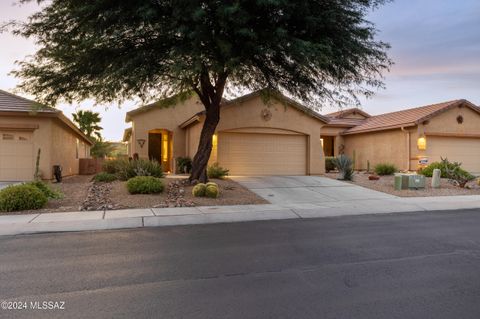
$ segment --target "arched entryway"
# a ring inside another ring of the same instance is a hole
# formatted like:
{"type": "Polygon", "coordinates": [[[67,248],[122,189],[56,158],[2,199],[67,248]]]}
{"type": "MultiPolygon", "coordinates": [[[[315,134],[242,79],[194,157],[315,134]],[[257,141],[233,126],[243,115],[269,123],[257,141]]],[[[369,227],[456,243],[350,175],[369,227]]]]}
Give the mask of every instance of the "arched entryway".
{"type": "Polygon", "coordinates": [[[150,160],[155,160],[161,163],[162,167],[165,172],[171,172],[172,166],[172,141],[173,133],[165,129],[154,129],[148,131],[148,156],[150,160]]]}

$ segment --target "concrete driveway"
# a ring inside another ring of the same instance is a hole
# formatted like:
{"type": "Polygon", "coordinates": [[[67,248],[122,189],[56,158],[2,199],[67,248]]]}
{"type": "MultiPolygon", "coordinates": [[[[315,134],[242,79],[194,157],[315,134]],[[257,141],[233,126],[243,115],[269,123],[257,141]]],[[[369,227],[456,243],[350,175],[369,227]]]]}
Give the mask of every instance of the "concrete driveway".
{"type": "Polygon", "coordinates": [[[279,206],[297,209],[309,209],[321,207],[340,207],[348,205],[350,206],[354,203],[365,202],[371,202],[376,200],[380,200],[396,199],[397,197],[392,195],[372,190],[341,181],[319,176],[271,176],[249,177],[241,176],[243,177],[231,177],[233,179],[265,199],[271,203],[279,206]]]}

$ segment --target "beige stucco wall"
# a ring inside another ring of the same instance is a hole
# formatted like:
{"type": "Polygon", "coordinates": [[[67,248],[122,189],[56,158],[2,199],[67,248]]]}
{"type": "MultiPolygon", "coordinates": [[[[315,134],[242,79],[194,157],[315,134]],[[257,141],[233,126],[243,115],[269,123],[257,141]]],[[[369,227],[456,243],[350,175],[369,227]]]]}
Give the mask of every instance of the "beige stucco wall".
{"type": "MultiPolygon", "coordinates": [[[[217,128],[217,132],[232,131],[251,132],[255,132],[274,133],[287,130],[293,133],[303,134],[308,137],[307,173],[312,175],[317,174],[323,174],[325,170],[323,152],[320,141],[320,133],[323,123],[320,121],[291,106],[289,106],[275,100],[270,100],[267,106],[260,97],[255,97],[240,103],[232,104],[222,108],[220,122],[217,128]],[[264,108],[268,108],[272,114],[271,120],[266,121],[262,118],[261,113],[264,108]]],[[[191,126],[187,129],[189,140],[187,152],[190,156],[196,152],[198,145],[198,138],[202,122],[191,126]]]]}
{"type": "Polygon", "coordinates": [[[367,161],[370,161],[370,167],[373,168],[376,164],[383,163],[389,163],[393,164],[398,168],[405,171],[408,167],[408,146],[407,133],[399,129],[392,130],[343,136],[345,147],[345,154],[353,158],[354,151],[355,153],[355,169],[363,170],[367,169],[367,161]]]}
{"type": "Polygon", "coordinates": [[[175,158],[186,155],[186,130],[178,126],[187,120],[197,113],[205,109],[196,95],[174,106],[147,110],[149,111],[132,115],[132,133],[131,154],[138,153],[140,158],[148,158],[148,131],[156,129],[165,129],[173,133],[172,140],[173,144],[172,163],[170,163],[170,167],[174,168],[175,158]],[[137,142],[138,139],[144,139],[145,143],[142,148],[137,142]]]}
{"type": "Polygon", "coordinates": [[[58,119],[52,119],[51,130],[51,139],[53,146],[51,149],[51,157],[50,170],[53,165],[62,165],[62,176],[76,175],[79,171],[79,158],[86,158],[90,157],[90,146],[69,128],[58,119]],[[77,140],[78,142],[78,157],[77,154],[77,140]]]}

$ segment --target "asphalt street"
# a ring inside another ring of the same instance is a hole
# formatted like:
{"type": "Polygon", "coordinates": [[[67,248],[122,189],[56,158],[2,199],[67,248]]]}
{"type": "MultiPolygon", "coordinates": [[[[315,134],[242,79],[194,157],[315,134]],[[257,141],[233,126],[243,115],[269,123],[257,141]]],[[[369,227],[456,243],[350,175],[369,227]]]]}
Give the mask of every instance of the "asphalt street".
{"type": "Polygon", "coordinates": [[[15,310],[0,309],[0,318],[256,318],[322,318],[366,319],[385,318],[480,319],[480,210],[461,211],[354,216],[303,220],[270,221],[93,232],[44,234],[25,236],[0,237],[0,298],[3,307],[28,308],[15,310]],[[65,309],[37,309],[51,307],[65,309]]]}

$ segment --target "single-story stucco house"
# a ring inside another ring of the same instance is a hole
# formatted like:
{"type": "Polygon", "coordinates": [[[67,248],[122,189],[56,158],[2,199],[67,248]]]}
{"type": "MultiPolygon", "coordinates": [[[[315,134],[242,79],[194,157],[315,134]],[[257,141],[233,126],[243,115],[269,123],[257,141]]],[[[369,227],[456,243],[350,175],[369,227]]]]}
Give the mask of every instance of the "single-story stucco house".
{"type": "MultiPolygon", "coordinates": [[[[329,122],[327,118],[279,94],[265,102],[260,92],[255,92],[230,101],[224,101],[221,108],[221,120],[213,139],[213,148],[210,162],[216,162],[229,169],[231,175],[297,175],[320,174],[324,172],[324,166],[320,136],[322,126],[329,122]]],[[[203,106],[196,95],[172,107],[162,107],[155,103],[127,112],[126,121],[132,123],[132,128],[126,130],[123,140],[129,142],[129,155],[138,154],[140,158],[152,158],[160,161],[167,171],[175,171],[175,158],[187,156],[193,158],[197,150],[200,134],[205,116],[203,112],[203,106]]]]}
{"type": "Polygon", "coordinates": [[[465,100],[456,100],[373,116],[355,108],[325,115],[330,119],[328,124],[322,127],[322,137],[326,156],[335,156],[342,152],[350,156],[355,156],[355,168],[365,170],[369,161],[372,168],[375,164],[388,162],[396,165],[400,170],[413,171],[446,157],[451,161],[457,161],[462,163],[463,168],[475,174],[480,174],[480,108],[465,100]]]}
{"type": "Polygon", "coordinates": [[[38,150],[41,149],[39,169],[43,179],[53,179],[53,165],[60,165],[63,169],[62,174],[65,176],[78,174],[79,168],[79,158],[90,158],[90,149],[92,142],[60,111],[53,108],[41,105],[33,101],[12,94],[0,89],[0,181],[25,181],[32,180],[34,176],[37,154],[38,150]]]}
{"type": "MultiPolygon", "coordinates": [[[[383,161],[395,164],[400,170],[416,170],[425,163],[440,160],[440,156],[463,162],[465,168],[473,172],[480,172],[480,110],[470,102],[463,100],[449,102],[375,116],[356,108],[324,115],[319,114],[304,106],[278,93],[266,102],[259,91],[223,103],[221,109],[221,119],[213,139],[213,147],[210,163],[216,162],[230,170],[230,175],[308,175],[323,174],[325,170],[324,156],[335,156],[342,153],[355,157],[355,169],[366,169],[368,160],[372,166],[383,161]]],[[[127,142],[129,157],[136,153],[141,158],[149,158],[159,160],[166,170],[175,172],[175,158],[195,155],[204,118],[203,106],[196,95],[167,108],[161,103],[155,103],[138,108],[127,113],[125,120],[133,125],[125,131],[123,139],[127,142]]]]}

